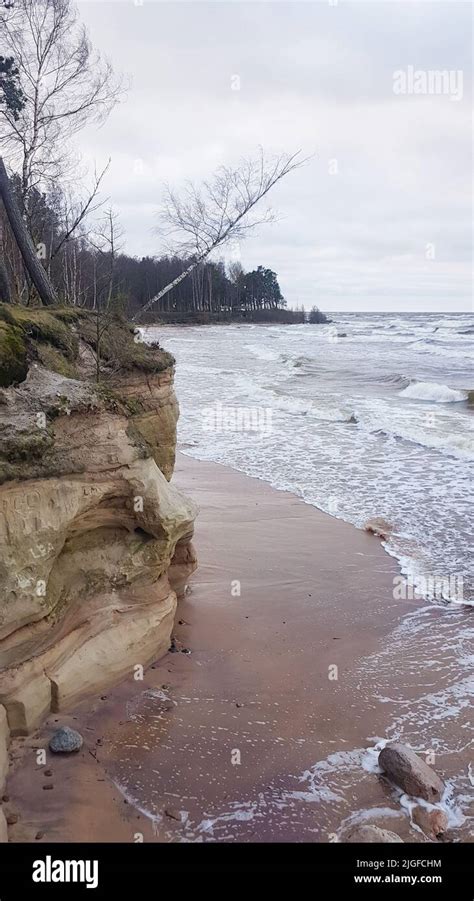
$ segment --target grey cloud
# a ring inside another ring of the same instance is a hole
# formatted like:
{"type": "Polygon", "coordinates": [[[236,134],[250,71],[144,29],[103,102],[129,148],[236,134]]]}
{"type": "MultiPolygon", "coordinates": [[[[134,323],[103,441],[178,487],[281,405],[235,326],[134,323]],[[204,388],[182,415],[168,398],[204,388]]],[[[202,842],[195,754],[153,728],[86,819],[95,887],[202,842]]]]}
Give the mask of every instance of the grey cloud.
{"type": "Polygon", "coordinates": [[[250,267],[261,263],[277,270],[288,304],[316,302],[328,309],[401,308],[469,309],[471,187],[469,88],[471,79],[470,4],[451,2],[344,2],[333,8],[326,2],[206,3],[144,1],[144,6],[112,1],[79,4],[93,42],[111,58],[116,68],[130,72],[133,82],[128,101],[117,109],[103,128],[82,134],[79,148],[87,160],[113,158],[106,190],[119,210],[126,230],[128,251],[138,255],[161,252],[160,237],[154,231],[163,182],[204,177],[222,162],[233,162],[262,143],[269,152],[299,148],[316,155],[308,165],[279,186],[272,199],[282,219],[241,247],[243,264],[250,267]],[[392,89],[393,71],[407,67],[463,70],[464,98],[457,104],[445,96],[397,96],[392,89]],[[423,258],[423,247],[435,241],[437,257],[430,267],[423,258]],[[241,77],[241,91],[230,90],[233,74],[241,77]],[[336,158],[339,174],[330,176],[328,166],[336,158]]]}

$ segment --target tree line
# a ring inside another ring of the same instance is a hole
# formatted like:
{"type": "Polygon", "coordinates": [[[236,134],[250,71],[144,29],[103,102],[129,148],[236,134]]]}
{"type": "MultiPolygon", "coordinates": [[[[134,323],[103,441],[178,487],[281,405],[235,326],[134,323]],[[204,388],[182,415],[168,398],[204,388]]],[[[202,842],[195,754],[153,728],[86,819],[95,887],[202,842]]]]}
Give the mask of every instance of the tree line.
{"type": "Polygon", "coordinates": [[[299,151],[268,157],[261,147],[256,155],[231,166],[223,165],[199,185],[188,181],[178,190],[165,184],[159,209],[159,234],[161,249],[156,255],[137,258],[123,252],[123,232],[114,209],[101,199],[102,184],[111,162],[89,179],[74,154],[72,138],[87,124],[104,122],[115,105],[125,100],[127,84],[92,46],[71,0],[0,0],[0,40],[8,55],[0,58],[0,299],[25,304],[69,304],[87,307],[104,315],[120,309],[136,321],[212,321],[216,319],[242,319],[296,322],[305,320],[304,310],[288,310],[274,271],[263,266],[246,273],[238,260],[226,265],[215,257],[230,245],[237,249],[248,235],[275,218],[272,209],[261,205],[275,185],[307,162],[299,151]],[[67,173],[75,171],[74,186],[67,173]]]}
{"type": "MultiPolygon", "coordinates": [[[[109,305],[132,318],[156,295],[166,286],[176,281],[175,286],[161,297],[148,312],[148,321],[211,321],[215,319],[274,319],[280,321],[304,321],[302,311],[287,310],[275,271],[262,266],[246,273],[240,262],[204,261],[194,268],[186,279],[178,280],[192,260],[173,255],[134,257],[123,252],[123,233],[113,209],[102,210],[94,223],[76,230],[74,237],[68,237],[64,214],[65,201],[58,189],[49,196],[34,188],[29,192],[28,209],[24,206],[20,177],[14,174],[10,179],[11,188],[22,217],[28,221],[28,227],[37,253],[53,286],[58,301],[95,310],[102,310],[109,305]]],[[[25,274],[23,259],[10,227],[4,207],[0,211],[1,246],[6,279],[10,286],[9,299],[0,282],[0,300],[28,304],[36,302],[35,291],[25,274]]]]}

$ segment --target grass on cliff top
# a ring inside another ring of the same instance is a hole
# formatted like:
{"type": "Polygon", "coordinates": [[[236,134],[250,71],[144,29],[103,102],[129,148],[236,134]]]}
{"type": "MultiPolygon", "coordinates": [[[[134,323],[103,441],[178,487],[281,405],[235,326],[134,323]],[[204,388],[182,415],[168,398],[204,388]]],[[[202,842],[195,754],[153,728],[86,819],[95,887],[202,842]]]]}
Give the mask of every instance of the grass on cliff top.
{"type": "MultiPolygon", "coordinates": [[[[119,316],[115,316],[106,323],[105,328],[100,322],[100,327],[103,331],[100,340],[100,358],[115,368],[128,371],[135,369],[150,373],[162,371],[173,365],[174,359],[172,355],[157,345],[148,345],[136,340],[135,329],[119,316]]],[[[96,351],[97,341],[97,321],[94,313],[92,316],[82,319],[78,328],[81,339],[96,351]]]]}
{"type": "MultiPolygon", "coordinates": [[[[80,342],[87,344],[96,355],[97,349],[97,317],[96,312],[70,307],[29,308],[16,305],[0,304],[0,386],[5,387],[21,382],[26,376],[29,364],[36,361],[51,370],[69,378],[80,378],[79,356],[80,342]]],[[[102,333],[100,341],[100,360],[105,372],[139,370],[150,373],[163,371],[175,363],[173,356],[156,345],[151,346],[135,341],[134,328],[118,315],[99,320],[99,326],[102,333]]]]}

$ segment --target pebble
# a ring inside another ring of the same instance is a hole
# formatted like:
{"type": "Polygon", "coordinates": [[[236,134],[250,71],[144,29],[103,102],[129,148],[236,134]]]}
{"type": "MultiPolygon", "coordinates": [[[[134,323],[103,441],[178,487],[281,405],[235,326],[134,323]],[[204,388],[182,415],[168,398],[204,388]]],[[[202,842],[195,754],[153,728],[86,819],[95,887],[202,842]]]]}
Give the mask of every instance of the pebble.
{"type": "Polygon", "coordinates": [[[83,738],[78,732],[66,726],[57,730],[53,735],[49,743],[50,750],[54,753],[71,753],[79,751],[83,744],[83,738]]]}

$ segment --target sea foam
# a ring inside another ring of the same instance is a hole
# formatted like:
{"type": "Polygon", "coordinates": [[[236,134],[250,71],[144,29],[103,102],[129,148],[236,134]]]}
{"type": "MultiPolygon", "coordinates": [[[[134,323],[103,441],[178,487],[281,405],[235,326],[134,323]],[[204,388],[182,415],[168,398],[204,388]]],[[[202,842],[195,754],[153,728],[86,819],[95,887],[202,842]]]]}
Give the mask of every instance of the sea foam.
{"type": "Polygon", "coordinates": [[[467,400],[467,395],[462,391],[453,389],[446,385],[429,382],[414,382],[399,392],[401,396],[416,400],[439,403],[444,403],[461,402],[467,400]]]}

